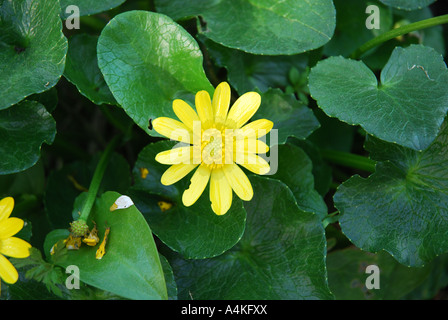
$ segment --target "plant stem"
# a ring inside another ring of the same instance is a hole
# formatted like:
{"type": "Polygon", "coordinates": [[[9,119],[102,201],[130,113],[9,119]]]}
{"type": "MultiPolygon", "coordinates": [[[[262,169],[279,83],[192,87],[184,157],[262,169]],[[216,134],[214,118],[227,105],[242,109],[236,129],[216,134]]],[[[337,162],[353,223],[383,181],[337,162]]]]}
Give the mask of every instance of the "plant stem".
{"type": "Polygon", "coordinates": [[[103,177],[112,153],[120,141],[122,136],[118,135],[113,138],[109,143],[101,156],[96,168],[90,184],[86,201],[82,209],[79,220],[87,221],[89,215],[93,206],[103,177]]]}
{"type": "Polygon", "coordinates": [[[387,41],[414,31],[420,30],[439,25],[443,24],[448,23],[448,14],[413,23],[391,30],[382,34],[367,42],[360,47],[349,56],[354,59],[358,59],[363,54],[373,48],[387,41]]]}
{"type": "Polygon", "coordinates": [[[321,150],[321,154],[324,160],[326,160],[332,163],[361,170],[366,171],[371,173],[375,172],[375,167],[376,163],[375,161],[365,157],[353,154],[346,152],[331,150],[321,150]]]}

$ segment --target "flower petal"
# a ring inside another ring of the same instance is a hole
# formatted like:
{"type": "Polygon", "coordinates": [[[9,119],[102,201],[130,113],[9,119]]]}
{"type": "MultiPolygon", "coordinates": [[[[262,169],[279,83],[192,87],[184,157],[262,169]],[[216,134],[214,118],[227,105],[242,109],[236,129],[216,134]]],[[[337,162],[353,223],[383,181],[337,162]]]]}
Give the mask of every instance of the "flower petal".
{"type": "Polygon", "coordinates": [[[1,200],[0,201],[0,221],[7,219],[10,215],[14,207],[14,199],[11,197],[6,197],[1,200]]]}
{"type": "Polygon", "coordinates": [[[270,166],[268,162],[266,160],[259,156],[253,153],[249,153],[241,154],[241,153],[236,155],[236,162],[248,170],[260,175],[264,175],[268,173],[270,170],[270,166]]]}
{"type": "Polygon", "coordinates": [[[199,166],[199,167],[193,175],[191,181],[189,188],[185,190],[182,197],[182,201],[185,206],[190,206],[196,202],[203,192],[209,180],[211,171],[207,165],[203,164],[199,166]]]}
{"type": "Polygon", "coordinates": [[[5,282],[11,284],[17,282],[18,278],[18,272],[8,259],[1,255],[0,256],[0,278],[5,282]]]}
{"type": "Polygon", "coordinates": [[[212,210],[218,215],[222,215],[226,213],[230,209],[232,202],[232,189],[222,169],[214,169],[211,174],[210,183],[210,197],[212,210]]]}
{"type": "Polygon", "coordinates": [[[248,201],[252,199],[253,195],[253,190],[250,182],[246,175],[238,165],[234,164],[230,164],[223,167],[223,171],[230,185],[235,193],[243,200],[248,201]]]}
{"type": "Polygon", "coordinates": [[[258,119],[248,124],[241,128],[242,134],[244,136],[251,138],[257,138],[257,139],[264,136],[269,132],[272,130],[273,126],[274,125],[272,121],[265,119],[258,119]]]}
{"type": "Polygon", "coordinates": [[[225,123],[230,104],[231,96],[231,90],[229,84],[226,82],[221,82],[216,88],[213,96],[212,105],[213,110],[215,117],[215,123],[223,124],[225,123]]]}
{"type": "Polygon", "coordinates": [[[180,99],[177,99],[173,101],[173,109],[176,115],[179,119],[181,121],[192,131],[193,131],[193,125],[194,121],[200,121],[198,116],[196,112],[189,104],[184,101],[180,99]]]}
{"type": "Polygon", "coordinates": [[[190,144],[193,138],[192,132],[186,125],[181,122],[174,119],[169,118],[165,117],[159,117],[152,122],[154,130],[160,134],[172,140],[179,141],[190,144]]]}
{"type": "Polygon", "coordinates": [[[269,148],[266,144],[266,143],[260,140],[258,140],[254,138],[250,138],[244,137],[244,139],[240,139],[236,141],[235,142],[235,150],[236,154],[241,153],[256,153],[263,154],[268,152],[269,148]]]}
{"type": "Polygon", "coordinates": [[[0,222],[0,242],[2,239],[6,239],[10,237],[11,237],[17,233],[23,228],[24,222],[22,219],[17,218],[13,217],[14,218],[9,218],[5,220],[0,222]]]}
{"type": "Polygon", "coordinates": [[[161,183],[164,185],[171,185],[182,179],[184,177],[199,165],[195,164],[176,164],[171,166],[164,172],[164,173],[161,178],[161,183]]]}
{"type": "Polygon", "coordinates": [[[204,129],[206,129],[210,127],[214,120],[214,118],[212,106],[210,96],[208,92],[204,90],[197,92],[195,96],[195,103],[199,118],[203,125],[204,129]]]}
{"type": "Polygon", "coordinates": [[[254,92],[248,92],[239,97],[230,110],[227,117],[226,123],[226,127],[235,129],[239,128],[245,124],[255,114],[259,107],[261,103],[261,97],[258,93],[254,92]]]}
{"type": "Polygon", "coordinates": [[[0,241],[0,253],[10,257],[17,258],[25,258],[29,256],[30,254],[29,250],[32,246],[27,242],[19,238],[15,237],[11,237],[7,239],[5,239],[0,241]]]}
{"type": "Polygon", "coordinates": [[[175,148],[158,153],[155,158],[156,161],[162,164],[180,164],[182,163],[187,164],[192,163],[193,151],[193,147],[189,146],[185,147],[181,147],[175,148]]]}

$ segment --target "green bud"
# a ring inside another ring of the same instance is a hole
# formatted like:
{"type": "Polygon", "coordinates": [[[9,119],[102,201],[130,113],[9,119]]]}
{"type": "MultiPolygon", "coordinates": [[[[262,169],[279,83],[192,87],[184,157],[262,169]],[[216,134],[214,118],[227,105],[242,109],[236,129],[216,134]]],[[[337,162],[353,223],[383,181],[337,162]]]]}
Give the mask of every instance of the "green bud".
{"type": "Polygon", "coordinates": [[[77,237],[84,236],[88,233],[89,229],[89,228],[85,220],[81,219],[80,219],[71,223],[71,230],[70,230],[73,235],[77,237]]]}

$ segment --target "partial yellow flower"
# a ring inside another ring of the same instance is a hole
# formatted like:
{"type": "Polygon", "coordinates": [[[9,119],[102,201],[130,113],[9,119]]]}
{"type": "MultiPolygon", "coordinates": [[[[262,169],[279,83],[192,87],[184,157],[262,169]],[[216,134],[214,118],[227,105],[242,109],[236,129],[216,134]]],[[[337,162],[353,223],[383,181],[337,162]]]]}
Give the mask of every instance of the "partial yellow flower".
{"type": "Polygon", "coordinates": [[[190,186],[183,194],[182,201],[185,206],[190,206],[196,202],[210,182],[210,197],[212,210],[218,215],[224,215],[231,207],[233,190],[241,200],[250,201],[253,196],[253,191],[250,181],[239,165],[257,174],[266,174],[271,170],[268,162],[258,155],[268,152],[269,148],[264,142],[258,139],[264,136],[272,129],[273,125],[271,121],[264,119],[257,120],[245,125],[249,121],[259,108],[261,101],[260,95],[255,92],[248,92],[238,98],[230,110],[231,91],[230,87],[226,82],[222,82],[216,89],[212,100],[207,91],[201,91],[196,94],[195,101],[196,111],[185,101],[179,99],[173,100],[173,110],[180,121],[165,117],[156,118],[153,122],[153,127],[158,133],[171,139],[185,143],[182,146],[156,154],[156,161],[170,166],[161,177],[161,184],[170,185],[180,180],[192,171],[196,169],[192,177],[190,186]]]}
{"type": "Polygon", "coordinates": [[[16,258],[27,258],[30,254],[29,249],[32,248],[30,244],[23,240],[13,236],[19,232],[24,227],[24,220],[15,217],[9,218],[14,206],[14,199],[11,197],[7,197],[0,200],[0,278],[7,283],[12,284],[18,280],[18,272],[8,259],[5,256],[16,258]]]}

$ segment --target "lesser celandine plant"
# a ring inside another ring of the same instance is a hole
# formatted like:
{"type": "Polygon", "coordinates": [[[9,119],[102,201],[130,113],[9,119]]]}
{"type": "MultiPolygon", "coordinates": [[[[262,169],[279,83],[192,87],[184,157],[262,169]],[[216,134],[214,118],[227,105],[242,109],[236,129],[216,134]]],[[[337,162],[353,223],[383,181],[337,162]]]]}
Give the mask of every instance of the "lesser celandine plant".
{"type": "MultiPolygon", "coordinates": [[[[177,299],[181,300],[426,299],[445,297],[448,283],[448,166],[448,72],[446,63],[447,13],[442,0],[200,0],[102,0],[0,0],[0,259],[1,299],[177,299]]],[[[183,312],[163,305],[164,311],[183,312]]]]}

